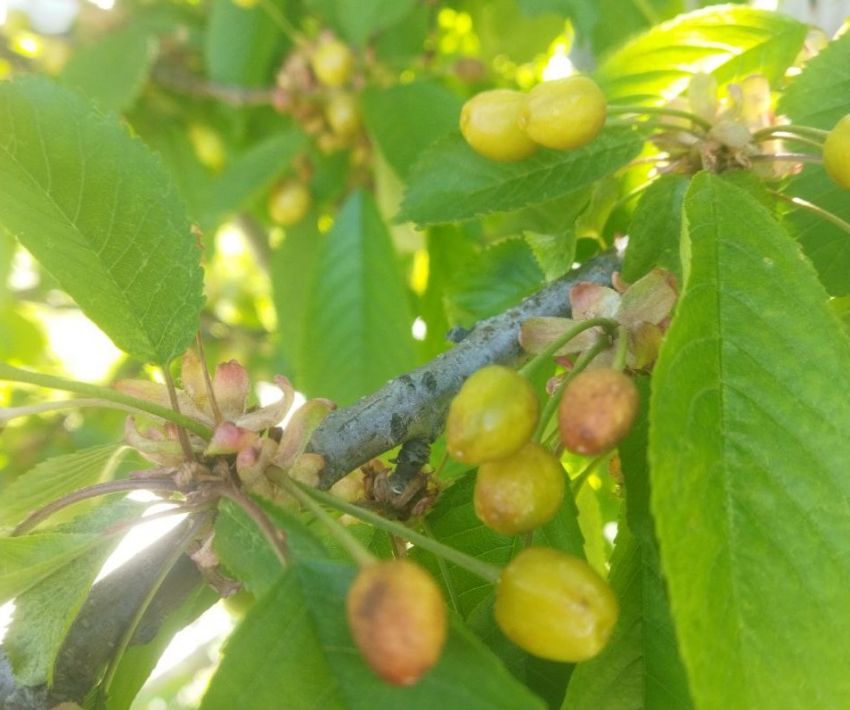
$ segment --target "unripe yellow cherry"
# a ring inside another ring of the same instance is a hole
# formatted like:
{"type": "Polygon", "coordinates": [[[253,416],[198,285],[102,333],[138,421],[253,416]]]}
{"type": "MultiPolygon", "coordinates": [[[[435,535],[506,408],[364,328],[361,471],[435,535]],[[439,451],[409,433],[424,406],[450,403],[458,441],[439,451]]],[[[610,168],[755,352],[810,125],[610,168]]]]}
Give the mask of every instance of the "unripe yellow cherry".
{"type": "Polygon", "coordinates": [[[517,452],[504,458],[480,464],[476,479],[473,500],[475,513],[480,520],[493,530],[508,535],[516,535],[533,530],[549,522],[562,506],[565,489],[565,474],[559,460],[545,448],[535,443],[529,443],[517,452]]]}
{"type": "Polygon", "coordinates": [[[273,221],[284,227],[291,226],[302,220],[309,210],[312,201],[309,189],[300,182],[293,180],[287,180],[277,185],[270,193],[268,204],[269,214],[273,221]]]}
{"type": "Polygon", "coordinates": [[[540,83],[528,93],[520,112],[519,123],[530,139],[539,144],[549,148],[565,150],[581,147],[595,138],[604,126],[607,102],[604,94],[593,80],[585,76],[576,75],[557,80],[540,83]]]}
{"type": "Polygon", "coordinates": [[[518,120],[520,110],[524,101],[524,93],[505,89],[497,89],[480,93],[467,100],[462,109],[460,119],[460,129],[467,143],[479,154],[496,161],[518,161],[528,157],[537,149],[536,143],[529,138],[520,127],[518,120]]]}
{"type": "Polygon", "coordinates": [[[498,581],[494,611],[497,623],[505,635],[524,650],[539,657],[562,662],[580,662],[596,655],[606,646],[618,618],[619,606],[615,595],[607,583],[583,560],[551,548],[529,547],[520,552],[503,570],[498,581]]]}
{"type": "Polygon", "coordinates": [[[320,41],[310,58],[310,63],[317,80],[324,86],[334,88],[342,86],[351,78],[354,68],[354,56],[346,44],[336,39],[331,38],[320,41]]]}
{"type": "Polygon", "coordinates": [[[823,147],[823,153],[824,167],[834,182],[845,189],[850,189],[850,113],[841,118],[832,130],[828,134],[823,147]]]}
{"type": "Polygon", "coordinates": [[[354,137],[360,129],[360,116],[357,101],[354,95],[348,92],[337,92],[330,97],[324,109],[325,117],[329,126],[335,135],[346,141],[354,137]]]}
{"type": "Polygon", "coordinates": [[[477,464],[502,458],[519,450],[530,440],[539,419],[539,404],[535,391],[527,379],[514,370],[500,365],[489,365],[475,372],[466,380],[450,405],[446,427],[447,450],[452,457],[464,463],[477,464]]]}

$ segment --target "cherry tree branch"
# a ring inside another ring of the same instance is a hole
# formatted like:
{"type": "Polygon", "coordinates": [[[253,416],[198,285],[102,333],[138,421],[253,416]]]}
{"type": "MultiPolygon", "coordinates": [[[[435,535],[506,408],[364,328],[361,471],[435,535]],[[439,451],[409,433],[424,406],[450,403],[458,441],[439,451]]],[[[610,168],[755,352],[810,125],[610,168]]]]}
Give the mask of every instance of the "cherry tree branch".
{"type": "MultiPolygon", "coordinates": [[[[576,283],[586,281],[607,285],[620,262],[612,252],[590,259],[584,266],[551,283],[506,312],[480,322],[470,331],[454,338],[456,346],[425,365],[395,379],[382,388],[350,406],[330,414],[312,436],[310,449],[325,456],[326,464],[320,487],[329,488],[334,482],[372,458],[414,438],[435,439],[442,430],[449,403],[466,377],[481,367],[492,363],[516,365],[526,359],[517,341],[521,322],[533,316],[569,316],[569,289],[576,283]]],[[[15,683],[7,657],[0,646],[0,710],[45,710],[64,700],[80,702],[97,686],[102,670],[119,638],[138,612],[139,603],[186,530],[182,526],[94,586],[68,634],[57,659],[54,686],[49,695],[46,686],[24,687],[15,683]]],[[[184,554],[164,580],[131,643],[144,643],[153,638],[160,626],[203,582],[195,564],[184,554]]]]}
{"type": "Polygon", "coordinates": [[[391,381],[381,389],[351,405],[331,413],[314,433],[309,449],[325,456],[326,465],[320,481],[320,488],[327,489],[349,472],[414,437],[433,441],[442,431],[449,404],[465,379],[475,371],[488,364],[518,365],[525,357],[518,342],[519,327],[527,318],[539,316],[566,316],[570,314],[569,289],[582,280],[609,286],[612,274],[621,265],[615,253],[607,252],[590,260],[581,267],[550,283],[515,307],[479,323],[450,350],[424,365],[391,381]]]}

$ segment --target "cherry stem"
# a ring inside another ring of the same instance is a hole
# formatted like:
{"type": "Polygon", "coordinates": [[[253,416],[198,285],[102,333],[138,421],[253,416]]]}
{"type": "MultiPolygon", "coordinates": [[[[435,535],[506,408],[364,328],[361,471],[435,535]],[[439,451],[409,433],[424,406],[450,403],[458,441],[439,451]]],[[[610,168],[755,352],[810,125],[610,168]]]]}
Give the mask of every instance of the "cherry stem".
{"type": "Polygon", "coordinates": [[[794,134],[817,141],[821,145],[828,135],[829,131],[824,130],[811,127],[791,124],[776,124],[778,125],[768,126],[758,130],[753,133],[753,139],[760,141],[776,133],[789,134],[794,134]]]}
{"type": "Polygon", "coordinates": [[[364,508],[346,502],[332,495],[291,480],[291,485],[298,488],[308,496],[325,505],[358,518],[392,534],[405,539],[413,544],[473,573],[491,583],[497,583],[501,569],[419,533],[400,523],[390,520],[364,508]]]}
{"type": "Polygon", "coordinates": [[[375,564],[377,560],[342,524],[306,493],[307,486],[302,487],[288,476],[283,476],[280,482],[283,488],[294,497],[320,521],[337,540],[361,568],[375,564]]]}
{"type": "Polygon", "coordinates": [[[789,141],[814,148],[821,152],[824,142],[783,131],[775,131],[758,137],[754,133],[754,139],[759,142],[765,142],[775,140],[789,141]]]}
{"type": "Polygon", "coordinates": [[[221,424],[224,420],[216,399],[210,376],[205,353],[205,349],[200,330],[196,334],[196,344],[200,363],[203,375],[205,387],[212,411],[216,424],[221,424]]]}
{"type": "Polygon", "coordinates": [[[850,234],[850,224],[832,213],[810,202],[798,197],[789,196],[777,191],[771,190],[767,191],[778,199],[813,213],[838,227],[845,232],[850,234]]]}
{"type": "Polygon", "coordinates": [[[823,160],[822,156],[805,153],[778,153],[774,154],[761,154],[748,157],[750,161],[759,162],[784,162],[789,161],[807,163],[823,164],[823,160]]]}
{"type": "MultiPolygon", "coordinates": [[[[641,194],[654,184],[655,179],[650,179],[631,190],[616,201],[610,210],[612,214],[624,206],[633,199],[641,194]]],[[[658,157],[656,162],[662,162],[670,159],[668,157],[662,158],[658,157]]],[[[630,165],[634,165],[637,161],[633,161],[630,165]]]]}
{"type": "MultiPolygon", "coordinates": [[[[683,133],[690,135],[699,140],[704,139],[704,134],[696,131],[686,126],[678,126],[656,120],[649,120],[645,119],[637,121],[631,121],[627,119],[615,118],[606,122],[606,126],[617,126],[634,127],[642,129],[651,129],[655,132],[661,132],[662,134],[683,133]]],[[[683,141],[674,141],[678,143],[683,141]]]]}
{"type": "Polygon", "coordinates": [[[542,441],[544,433],[549,421],[554,415],[560,403],[565,389],[569,382],[585,369],[595,357],[610,346],[610,342],[601,337],[594,345],[583,353],[576,361],[572,369],[566,375],[546,404],[539,421],[533,437],[534,441],[542,441]]]}
{"type": "MultiPolygon", "coordinates": [[[[179,404],[173,377],[170,370],[170,366],[166,365],[163,369],[163,374],[170,401],[173,411],[179,412],[179,404]]],[[[191,447],[186,429],[178,426],[177,429],[178,439],[183,451],[184,457],[187,462],[195,461],[196,459],[191,447]]]]}
{"type": "MultiPolygon", "coordinates": [[[[618,105],[609,105],[606,112],[610,115],[635,114],[646,115],[656,115],[674,117],[686,119],[696,126],[700,127],[707,131],[712,128],[711,122],[693,113],[683,110],[660,106],[618,105]]],[[[670,130],[675,130],[680,127],[671,124],[670,130]]]]}
{"type": "Polygon", "coordinates": [[[141,480],[125,479],[105,482],[82,488],[55,500],[30,513],[25,519],[14,528],[11,536],[18,536],[29,532],[55,513],[73,504],[92,498],[113,493],[142,490],[180,492],[182,488],[170,478],[141,480]]]}
{"type": "Polygon", "coordinates": [[[599,317],[580,321],[552,341],[539,353],[531,360],[520,368],[518,372],[528,378],[532,377],[534,373],[563,347],[567,343],[581,333],[595,327],[600,327],[613,337],[619,324],[615,319],[599,317]]]}
{"type": "Polygon", "coordinates": [[[277,6],[270,0],[262,0],[261,7],[280,30],[285,35],[297,46],[301,43],[301,36],[277,6]]]}
{"type": "Polygon", "coordinates": [[[104,693],[108,694],[121,660],[133,637],[144,615],[152,603],[154,598],[168,575],[202,527],[209,521],[209,514],[200,514],[188,529],[166,559],[154,578],[145,595],[123,633],[111,655],[110,661],[102,682],[104,693]]]}
{"type": "Polygon", "coordinates": [[[55,376],[25,370],[0,362],[0,380],[24,383],[52,389],[72,392],[93,398],[100,399],[127,407],[132,411],[150,415],[163,420],[171,422],[192,432],[205,439],[212,437],[212,430],[202,423],[160,405],[124,394],[109,388],[71,380],[55,376]]]}
{"type": "Polygon", "coordinates": [[[618,329],[617,351],[616,352],[613,364],[613,368],[621,372],[625,369],[629,342],[629,335],[628,331],[624,326],[620,325],[618,329]]]}

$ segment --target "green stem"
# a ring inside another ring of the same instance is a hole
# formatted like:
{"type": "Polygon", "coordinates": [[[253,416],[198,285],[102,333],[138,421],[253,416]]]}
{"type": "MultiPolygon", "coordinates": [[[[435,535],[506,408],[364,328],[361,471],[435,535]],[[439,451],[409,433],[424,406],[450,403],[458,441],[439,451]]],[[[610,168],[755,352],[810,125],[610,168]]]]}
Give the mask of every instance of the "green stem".
{"type": "Polygon", "coordinates": [[[87,397],[101,399],[128,407],[135,412],[141,412],[173,423],[190,431],[207,440],[212,436],[212,430],[202,423],[160,405],[130,396],[109,388],[76,381],[21,369],[5,363],[0,363],[0,380],[24,383],[52,389],[73,392],[87,397]]]}
{"type": "Polygon", "coordinates": [[[769,126],[758,130],[753,133],[753,138],[758,141],[770,136],[775,133],[792,134],[815,140],[821,145],[829,133],[829,131],[810,127],[791,124],[777,124],[779,125],[769,126]]]}
{"type": "Polygon", "coordinates": [[[787,142],[793,142],[813,148],[820,152],[824,144],[820,141],[782,131],[776,131],[762,136],[758,136],[758,132],[752,135],[757,142],[763,142],[773,140],[781,140],[787,142]]]}
{"type": "Polygon", "coordinates": [[[850,235],[850,224],[827,210],[820,207],[801,198],[789,196],[777,191],[769,190],[770,194],[779,199],[793,205],[811,212],[835,225],[850,235]]]}
{"type": "MultiPolygon", "coordinates": [[[[712,128],[711,122],[699,116],[688,111],[661,106],[617,105],[616,104],[607,106],[607,114],[612,115],[631,114],[656,115],[683,118],[700,127],[707,131],[712,128]]],[[[669,126],[670,130],[675,130],[677,126],[669,126]]]]}
{"type": "Polygon", "coordinates": [[[170,478],[144,480],[126,479],[95,484],[75,491],[51,502],[32,512],[20,523],[13,529],[12,536],[16,536],[24,534],[35,528],[42,522],[57,512],[69,506],[87,499],[118,492],[134,491],[141,490],[178,492],[182,489],[170,478]]]}
{"type": "Polygon", "coordinates": [[[173,567],[178,561],[188,546],[209,518],[208,514],[200,514],[164,562],[118,642],[113,652],[102,682],[105,694],[109,693],[110,687],[120,664],[121,659],[129,645],[145,613],[152,603],[155,596],[173,567]]]}
{"type": "Polygon", "coordinates": [[[618,326],[617,321],[609,318],[598,317],[580,321],[571,328],[549,343],[544,350],[539,353],[531,360],[519,369],[519,373],[528,378],[532,377],[539,367],[548,361],[561,347],[581,333],[595,327],[602,327],[609,335],[613,336],[618,326]]]}
{"type": "MultiPolygon", "coordinates": [[[[643,119],[639,121],[632,121],[625,119],[614,118],[606,121],[606,126],[619,126],[643,129],[652,129],[646,132],[660,132],[664,134],[681,133],[688,134],[698,140],[702,140],[705,135],[685,126],[681,126],[660,121],[647,119],[643,119]]],[[[679,139],[674,142],[689,145],[679,139]]]]}
{"type": "Polygon", "coordinates": [[[609,343],[604,339],[600,339],[577,359],[574,365],[547,402],[542,413],[533,437],[533,441],[541,441],[549,421],[555,413],[559,405],[566,387],[571,380],[586,368],[595,357],[609,347],[609,343]]]}
{"type": "Polygon", "coordinates": [[[298,46],[301,38],[297,31],[280,10],[275,3],[270,0],[262,0],[262,8],[281,32],[285,35],[292,41],[294,45],[298,46]]]}
{"type": "Polygon", "coordinates": [[[750,156],[749,160],[756,162],[773,162],[777,161],[782,162],[794,162],[807,163],[822,164],[823,160],[822,156],[805,153],[779,153],[775,154],[763,154],[750,156]]]}
{"type": "Polygon", "coordinates": [[[415,545],[467,570],[489,582],[497,583],[501,569],[414,531],[402,524],[385,518],[371,511],[341,500],[329,494],[293,481],[293,485],[320,503],[352,515],[394,535],[406,539],[415,545]]]}
{"type": "Polygon", "coordinates": [[[625,369],[629,340],[628,341],[629,336],[628,331],[625,327],[621,325],[618,330],[617,350],[613,364],[613,368],[621,372],[625,369]]]}
{"type": "Polygon", "coordinates": [[[284,476],[280,481],[283,488],[309,510],[319,520],[325,525],[328,530],[351,556],[360,567],[366,567],[375,563],[376,559],[339,521],[329,514],[314,500],[305,491],[307,487],[301,487],[291,478],[284,476]]]}
{"type": "MultiPolygon", "coordinates": [[[[654,184],[655,179],[650,179],[634,188],[617,200],[614,204],[611,209],[612,214],[626,205],[630,201],[645,191],[654,184]]],[[[662,160],[667,160],[670,158],[665,158],[662,160]]]]}

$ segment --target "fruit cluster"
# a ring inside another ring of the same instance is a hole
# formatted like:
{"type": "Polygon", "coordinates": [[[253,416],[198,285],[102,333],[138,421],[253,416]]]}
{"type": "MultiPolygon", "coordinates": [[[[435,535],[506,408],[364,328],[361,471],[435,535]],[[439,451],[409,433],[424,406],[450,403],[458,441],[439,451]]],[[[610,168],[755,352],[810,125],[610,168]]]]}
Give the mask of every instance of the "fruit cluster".
{"type": "Polygon", "coordinates": [[[463,107],[460,118],[460,129],[467,143],[479,154],[496,161],[517,161],[529,157],[540,146],[561,150],[569,150],[583,146],[595,138],[605,123],[607,105],[605,95],[593,80],[585,76],[577,75],[538,84],[527,94],[507,89],[499,89],[482,92],[469,99],[463,107]]]}
{"type": "MultiPolygon", "coordinates": [[[[278,112],[290,115],[299,123],[305,134],[313,138],[319,151],[326,155],[345,149],[352,149],[351,162],[359,164],[366,162],[367,142],[363,133],[356,87],[361,80],[356,73],[356,60],[351,48],[329,31],[325,31],[312,41],[303,41],[286,58],[276,78],[276,88],[273,94],[273,105],[278,112]]],[[[304,218],[313,200],[304,175],[294,178],[287,178],[273,187],[268,199],[268,212],[274,222],[284,227],[294,225],[304,218]]]]}
{"type": "MultiPolygon", "coordinates": [[[[526,377],[509,368],[492,364],[470,375],[450,405],[446,434],[449,453],[458,461],[479,465],[473,498],[475,513],[484,524],[501,534],[514,535],[529,532],[551,520],[561,507],[565,492],[565,475],[559,459],[544,447],[531,440],[540,416],[538,397],[526,377]]],[[[515,557],[499,576],[495,608],[496,621],[507,637],[529,652],[551,660],[577,662],[595,656],[606,644],[618,616],[617,600],[605,581],[584,561],[554,549],[530,547],[515,557]]],[[[577,453],[594,455],[612,449],[631,427],[637,411],[637,391],[630,378],[612,368],[582,372],[568,384],[559,413],[559,428],[564,446],[577,453]]]]}

